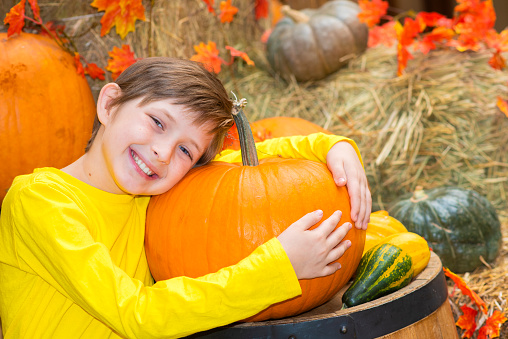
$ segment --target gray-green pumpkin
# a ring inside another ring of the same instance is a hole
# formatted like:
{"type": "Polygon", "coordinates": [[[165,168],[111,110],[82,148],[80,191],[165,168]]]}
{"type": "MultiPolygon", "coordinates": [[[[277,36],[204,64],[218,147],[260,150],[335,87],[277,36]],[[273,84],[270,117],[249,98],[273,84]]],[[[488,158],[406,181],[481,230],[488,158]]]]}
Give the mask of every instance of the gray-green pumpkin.
{"type": "Polygon", "coordinates": [[[293,75],[297,81],[319,80],[336,71],[341,67],[352,57],[363,53],[367,47],[368,37],[368,27],[359,21],[358,16],[361,10],[357,3],[347,0],[335,0],[326,3],[318,9],[307,9],[296,11],[284,6],[282,10],[285,15],[274,28],[267,42],[267,57],[273,69],[285,79],[290,79],[293,75]]]}
{"type": "Polygon", "coordinates": [[[491,262],[498,256],[502,243],[502,237],[500,227],[500,222],[495,209],[489,201],[475,191],[456,187],[443,187],[426,190],[419,188],[410,196],[404,197],[389,208],[389,214],[404,224],[408,230],[424,237],[433,251],[439,256],[444,266],[456,273],[462,273],[472,271],[476,268],[483,265],[480,256],[487,262],[491,262]]]}

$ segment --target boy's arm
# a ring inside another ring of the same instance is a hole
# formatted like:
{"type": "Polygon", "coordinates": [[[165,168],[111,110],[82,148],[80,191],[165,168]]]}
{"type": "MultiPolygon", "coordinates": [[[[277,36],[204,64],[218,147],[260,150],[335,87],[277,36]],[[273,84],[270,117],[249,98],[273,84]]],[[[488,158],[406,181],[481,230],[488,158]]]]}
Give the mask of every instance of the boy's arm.
{"type": "Polygon", "coordinates": [[[18,260],[28,272],[32,270],[44,280],[96,318],[125,337],[147,338],[158,337],[177,337],[220,326],[252,316],[270,305],[297,296],[302,292],[288,257],[277,239],[273,239],[258,248],[248,257],[236,265],[225,268],[216,273],[195,279],[180,277],[159,282],[150,287],[143,286],[141,282],[130,277],[113,263],[108,250],[103,244],[94,241],[87,228],[88,218],[73,199],[49,185],[41,185],[34,190],[25,190],[16,198],[19,202],[10,213],[16,216],[14,223],[15,249],[18,260]]]}
{"type": "MultiPolygon", "coordinates": [[[[264,140],[263,142],[256,143],[256,147],[259,159],[270,157],[297,158],[318,161],[323,163],[327,163],[327,155],[331,148],[337,143],[342,141],[350,144],[354,149],[358,157],[363,164],[359,150],[355,142],[351,139],[342,136],[319,133],[315,133],[307,136],[294,136],[277,138],[264,140]]],[[[242,162],[240,151],[232,150],[224,150],[215,157],[214,161],[235,162],[242,162]]]]}

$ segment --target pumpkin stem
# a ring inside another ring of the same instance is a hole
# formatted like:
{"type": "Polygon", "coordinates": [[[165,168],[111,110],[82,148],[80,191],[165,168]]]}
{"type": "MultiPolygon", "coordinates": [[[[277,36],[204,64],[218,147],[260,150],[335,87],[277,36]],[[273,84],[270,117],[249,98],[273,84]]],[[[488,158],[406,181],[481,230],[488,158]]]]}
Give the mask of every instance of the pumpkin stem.
{"type": "Polygon", "coordinates": [[[242,158],[242,162],[244,166],[255,166],[259,165],[258,157],[254,139],[249,123],[242,108],[246,105],[246,99],[242,99],[239,101],[235,100],[233,103],[233,108],[232,112],[233,116],[238,132],[240,144],[242,158]]]}
{"type": "Polygon", "coordinates": [[[416,203],[420,201],[422,201],[428,198],[428,196],[423,189],[423,187],[421,186],[417,186],[414,191],[413,195],[410,199],[411,202],[416,203]]]}
{"type": "Polygon", "coordinates": [[[297,10],[292,9],[287,5],[285,5],[281,7],[281,13],[282,13],[290,18],[296,23],[305,23],[309,21],[310,17],[307,15],[297,10]]]}

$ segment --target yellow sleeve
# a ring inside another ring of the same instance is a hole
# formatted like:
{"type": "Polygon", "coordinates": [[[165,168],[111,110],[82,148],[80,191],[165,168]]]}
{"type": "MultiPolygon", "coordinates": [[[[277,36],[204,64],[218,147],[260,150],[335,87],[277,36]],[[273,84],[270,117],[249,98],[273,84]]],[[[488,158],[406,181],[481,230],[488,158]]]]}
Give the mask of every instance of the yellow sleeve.
{"type": "Polygon", "coordinates": [[[72,196],[62,193],[59,186],[46,184],[32,184],[29,188],[18,191],[9,212],[1,210],[9,215],[14,241],[15,260],[19,263],[21,269],[36,274],[91,315],[111,328],[122,336],[133,338],[160,338],[179,337],[227,324],[252,316],[270,305],[302,294],[300,286],[290,262],[279,241],[274,238],[258,248],[248,257],[235,265],[196,279],[181,277],[158,282],[152,286],[144,286],[140,281],[130,277],[113,263],[108,250],[102,243],[95,242],[87,228],[87,214],[72,196]]]}
{"type": "MultiPolygon", "coordinates": [[[[315,133],[307,136],[296,136],[268,139],[262,142],[256,144],[257,151],[259,159],[270,157],[295,158],[311,160],[326,163],[326,157],[328,152],[336,143],[344,141],[349,143],[353,146],[363,166],[363,162],[358,148],[355,142],[351,139],[342,136],[332,135],[321,133],[315,133]]],[[[224,150],[215,157],[214,161],[235,162],[241,162],[241,152],[233,150],[224,150]]]]}

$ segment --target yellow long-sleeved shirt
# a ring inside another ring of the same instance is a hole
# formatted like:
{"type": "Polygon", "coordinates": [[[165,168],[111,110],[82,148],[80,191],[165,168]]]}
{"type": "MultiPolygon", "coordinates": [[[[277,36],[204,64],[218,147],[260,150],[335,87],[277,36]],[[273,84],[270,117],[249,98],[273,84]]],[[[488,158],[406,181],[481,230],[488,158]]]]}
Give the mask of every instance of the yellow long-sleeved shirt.
{"type": "MultiPolygon", "coordinates": [[[[196,279],[180,277],[154,283],[149,271],[144,250],[145,213],[149,197],[111,194],[90,186],[59,170],[52,168],[36,169],[33,174],[17,177],[4,200],[0,217],[0,313],[5,338],[157,338],[178,337],[233,322],[253,315],[272,304],[301,294],[297,278],[281,245],[275,238],[256,249],[251,255],[235,265],[196,279]]],[[[271,154],[324,161],[326,154],[333,144],[342,140],[355,144],[347,138],[323,135],[277,139],[257,144],[261,157],[271,154]]],[[[233,161],[238,158],[237,152],[226,152],[216,160],[233,161]]]]}

